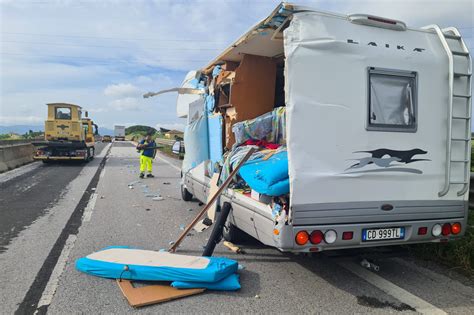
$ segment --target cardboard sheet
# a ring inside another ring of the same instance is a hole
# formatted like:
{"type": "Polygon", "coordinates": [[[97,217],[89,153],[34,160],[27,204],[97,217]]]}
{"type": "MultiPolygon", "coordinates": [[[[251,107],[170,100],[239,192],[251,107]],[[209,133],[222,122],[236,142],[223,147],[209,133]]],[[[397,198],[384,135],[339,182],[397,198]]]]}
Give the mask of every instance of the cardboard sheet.
{"type": "Polygon", "coordinates": [[[132,282],[128,280],[117,280],[116,281],[121,291],[129,303],[133,307],[140,307],[153,304],[161,303],[192,295],[198,294],[204,292],[206,289],[177,289],[167,285],[152,285],[140,287],[134,287],[132,282]]]}

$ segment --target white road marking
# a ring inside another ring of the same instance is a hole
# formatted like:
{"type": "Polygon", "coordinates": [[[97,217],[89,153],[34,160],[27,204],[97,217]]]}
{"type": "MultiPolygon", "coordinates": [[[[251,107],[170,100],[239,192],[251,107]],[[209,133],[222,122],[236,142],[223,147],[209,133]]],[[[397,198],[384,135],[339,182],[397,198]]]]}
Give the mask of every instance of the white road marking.
{"type": "Polygon", "coordinates": [[[339,262],[338,264],[376,287],[386,293],[392,296],[402,302],[416,309],[416,311],[422,314],[439,315],[446,315],[446,312],[427,302],[398,286],[368,270],[365,269],[353,262],[339,262]]]}
{"type": "Polygon", "coordinates": [[[40,300],[38,304],[38,308],[49,305],[51,303],[55,293],[59,285],[59,281],[71,251],[77,238],[77,235],[69,235],[67,240],[56,265],[44,290],[40,300]]]}
{"type": "Polygon", "coordinates": [[[164,158],[160,156],[159,155],[158,153],[156,156],[156,158],[158,158],[164,162],[168,164],[175,169],[180,172],[181,170],[180,168],[170,162],[164,158]]]}
{"type": "Polygon", "coordinates": [[[101,172],[100,175],[100,179],[104,178],[105,174],[105,172],[106,168],[104,167],[101,172]]]}
{"type": "Polygon", "coordinates": [[[0,183],[2,183],[29,172],[37,168],[42,165],[43,165],[43,163],[37,162],[33,162],[29,164],[28,164],[4,173],[0,174],[0,183]]]}
{"type": "Polygon", "coordinates": [[[95,206],[97,199],[98,194],[97,193],[93,193],[84,211],[82,219],[82,222],[89,222],[91,219],[92,213],[95,207],[95,206]]]}

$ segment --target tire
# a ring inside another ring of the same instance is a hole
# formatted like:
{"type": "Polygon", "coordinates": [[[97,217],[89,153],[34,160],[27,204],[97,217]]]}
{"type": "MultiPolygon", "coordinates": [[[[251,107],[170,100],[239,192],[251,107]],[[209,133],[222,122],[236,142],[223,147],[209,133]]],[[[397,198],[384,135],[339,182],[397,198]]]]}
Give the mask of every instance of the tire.
{"type": "Polygon", "coordinates": [[[91,152],[89,156],[89,160],[92,161],[94,158],[95,153],[95,149],[94,147],[90,149],[90,153],[91,152]]]}
{"type": "Polygon", "coordinates": [[[247,234],[238,228],[230,222],[229,216],[227,219],[226,223],[224,225],[222,234],[224,239],[229,242],[234,243],[238,243],[248,239],[249,237],[247,234]]]}
{"type": "Polygon", "coordinates": [[[186,201],[192,201],[193,197],[193,195],[188,191],[184,185],[181,185],[181,195],[183,200],[186,201]]]}

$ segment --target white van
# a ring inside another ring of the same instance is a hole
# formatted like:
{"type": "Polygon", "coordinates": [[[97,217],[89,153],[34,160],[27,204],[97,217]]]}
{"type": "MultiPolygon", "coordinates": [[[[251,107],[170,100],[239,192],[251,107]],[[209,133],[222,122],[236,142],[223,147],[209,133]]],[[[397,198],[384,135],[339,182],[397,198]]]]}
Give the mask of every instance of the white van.
{"type": "Polygon", "coordinates": [[[182,196],[186,201],[193,197],[206,202],[214,174],[228,157],[224,154],[237,148],[232,128],[237,123],[250,120],[283,106],[286,113],[284,132],[288,163],[289,191],[284,215],[275,212],[272,203],[267,199],[245,193],[231,186],[220,198],[220,203],[229,202],[233,208],[225,228],[225,238],[232,239],[240,229],[267,245],[291,252],[312,252],[336,249],[449,241],[461,238],[467,227],[471,140],[471,57],[457,29],[432,25],[419,29],[408,28],[402,21],[363,14],[341,15],[283,3],[201,70],[190,72],[179,90],[177,109],[180,117],[189,117],[185,135],[186,154],[183,166],[182,196]]]}

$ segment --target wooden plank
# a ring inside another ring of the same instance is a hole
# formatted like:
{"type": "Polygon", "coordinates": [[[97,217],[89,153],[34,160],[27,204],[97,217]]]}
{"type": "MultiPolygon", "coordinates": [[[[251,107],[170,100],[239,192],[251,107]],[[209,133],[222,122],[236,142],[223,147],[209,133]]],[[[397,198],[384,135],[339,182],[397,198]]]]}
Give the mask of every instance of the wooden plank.
{"type": "Polygon", "coordinates": [[[187,226],[178,239],[169,249],[169,252],[175,252],[177,248],[194,226],[198,223],[200,219],[217,199],[221,194],[228,186],[232,181],[234,177],[240,168],[251,156],[257,149],[251,148],[236,167],[234,169],[226,180],[222,184],[217,191],[208,202],[208,203],[198,214],[191,223],[187,226]]]}
{"type": "Polygon", "coordinates": [[[141,307],[143,306],[161,303],[192,295],[198,294],[204,292],[206,289],[177,289],[167,285],[159,285],[159,284],[140,287],[134,287],[130,280],[123,280],[117,279],[116,281],[121,291],[129,303],[133,307],[141,307]]]}

